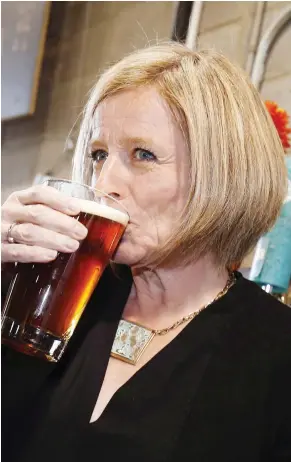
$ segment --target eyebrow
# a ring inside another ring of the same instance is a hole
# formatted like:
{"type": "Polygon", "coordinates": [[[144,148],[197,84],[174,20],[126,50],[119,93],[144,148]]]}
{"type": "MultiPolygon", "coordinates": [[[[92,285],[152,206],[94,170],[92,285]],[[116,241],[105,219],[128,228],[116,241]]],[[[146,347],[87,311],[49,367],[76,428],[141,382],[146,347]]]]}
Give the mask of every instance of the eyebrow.
{"type": "MultiPolygon", "coordinates": [[[[150,149],[164,149],[164,146],[159,143],[156,142],[149,138],[145,137],[136,137],[128,136],[128,137],[125,135],[122,140],[123,144],[129,143],[139,145],[145,145],[150,149]]],[[[105,143],[102,136],[94,136],[94,132],[93,132],[91,137],[89,140],[89,146],[91,145],[98,144],[103,145],[108,143],[105,143]]],[[[96,130],[95,133],[96,135],[96,130]]]]}

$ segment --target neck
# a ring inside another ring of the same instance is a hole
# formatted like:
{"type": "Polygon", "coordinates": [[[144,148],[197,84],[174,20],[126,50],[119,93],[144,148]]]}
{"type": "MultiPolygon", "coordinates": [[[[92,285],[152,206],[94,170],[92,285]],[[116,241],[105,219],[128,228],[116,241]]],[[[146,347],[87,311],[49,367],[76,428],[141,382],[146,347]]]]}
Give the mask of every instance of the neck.
{"type": "Polygon", "coordinates": [[[127,303],[124,310],[123,317],[129,321],[141,323],[141,324],[154,329],[159,329],[164,328],[190,313],[197,311],[205,305],[211,302],[225,286],[228,278],[228,274],[227,270],[219,271],[216,266],[210,259],[205,257],[194,264],[185,267],[167,268],[161,268],[153,270],[146,268],[136,270],[132,270],[133,278],[133,286],[127,303]]]}

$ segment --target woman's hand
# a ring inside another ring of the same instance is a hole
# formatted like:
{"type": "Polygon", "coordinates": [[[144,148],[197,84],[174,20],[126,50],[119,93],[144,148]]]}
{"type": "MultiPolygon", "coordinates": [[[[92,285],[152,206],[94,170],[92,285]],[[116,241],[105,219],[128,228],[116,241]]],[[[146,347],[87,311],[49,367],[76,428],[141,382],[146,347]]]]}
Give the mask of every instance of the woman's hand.
{"type": "Polygon", "coordinates": [[[47,186],[34,186],[25,190],[12,193],[2,207],[1,240],[2,262],[48,262],[53,260],[57,257],[57,252],[63,252],[68,253],[76,251],[79,246],[79,241],[85,239],[88,229],[71,216],[79,215],[80,211],[77,199],[65,195],[54,188],[47,186]],[[10,236],[14,239],[13,243],[8,243],[8,232],[11,224],[15,224],[11,230],[10,236]]]}

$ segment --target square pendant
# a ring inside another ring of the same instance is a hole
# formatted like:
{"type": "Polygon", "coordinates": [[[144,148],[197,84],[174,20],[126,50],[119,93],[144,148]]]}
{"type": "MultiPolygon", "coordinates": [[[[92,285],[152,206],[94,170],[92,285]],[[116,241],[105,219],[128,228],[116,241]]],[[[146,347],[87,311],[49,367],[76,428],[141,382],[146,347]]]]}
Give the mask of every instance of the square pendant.
{"type": "Polygon", "coordinates": [[[142,354],[149,344],[155,335],[153,331],[149,329],[134,323],[124,320],[120,320],[119,324],[111,351],[111,356],[131,364],[134,365],[137,363],[142,354]]]}

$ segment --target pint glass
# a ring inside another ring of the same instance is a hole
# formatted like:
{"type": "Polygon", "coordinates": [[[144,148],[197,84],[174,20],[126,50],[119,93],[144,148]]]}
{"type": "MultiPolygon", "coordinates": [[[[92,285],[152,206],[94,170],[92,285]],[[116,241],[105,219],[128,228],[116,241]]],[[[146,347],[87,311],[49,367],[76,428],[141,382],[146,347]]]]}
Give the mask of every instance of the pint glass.
{"type": "Polygon", "coordinates": [[[80,205],[81,213],[74,218],[80,221],[88,230],[87,237],[81,242],[77,251],[71,254],[59,253],[57,257],[53,262],[32,264],[16,263],[14,272],[2,311],[2,342],[21,352],[55,362],[59,360],[84,310],[89,299],[118,244],[126,226],[129,218],[125,209],[118,201],[103,193],[87,186],[69,181],[56,179],[50,179],[45,183],[72,197],[76,197],[80,205]]]}

